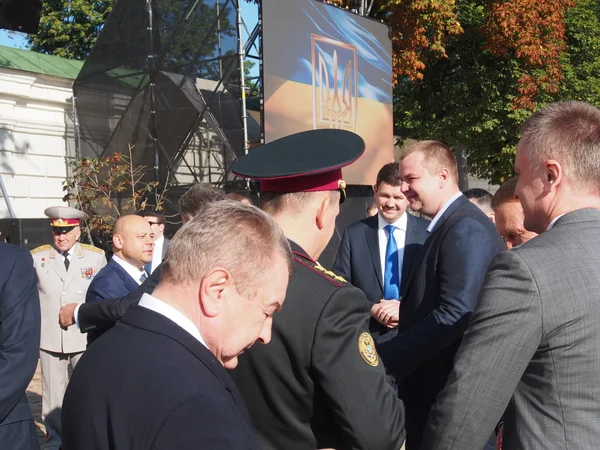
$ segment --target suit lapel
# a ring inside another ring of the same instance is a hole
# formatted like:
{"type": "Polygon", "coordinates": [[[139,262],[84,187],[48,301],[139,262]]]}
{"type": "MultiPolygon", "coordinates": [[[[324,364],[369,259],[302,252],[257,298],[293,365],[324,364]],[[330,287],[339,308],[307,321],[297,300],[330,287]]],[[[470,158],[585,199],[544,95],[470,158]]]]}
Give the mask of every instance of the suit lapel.
{"type": "Polygon", "coordinates": [[[426,239],[421,251],[419,254],[417,259],[413,265],[405,284],[403,283],[404,288],[403,295],[407,294],[415,275],[425,256],[428,254],[434,240],[441,229],[448,219],[464,204],[469,201],[464,196],[460,196],[449,206],[437,222],[434,228],[426,239]]]}
{"type": "Polygon", "coordinates": [[[375,219],[368,222],[368,226],[365,231],[367,247],[371,256],[371,261],[372,261],[376,276],[382,290],[383,290],[383,276],[381,266],[381,262],[379,246],[378,233],[378,217],[377,215],[372,217],[375,219]]]}
{"type": "Polygon", "coordinates": [[[54,270],[63,282],[65,281],[67,276],[67,272],[64,265],[64,260],[61,254],[57,252],[53,246],[50,251],[49,258],[49,263],[50,267],[54,270]]]}
{"type": "Polygon", "coordinates": [[[402,269],[401,288],[401,292],[403,291],[402,287],[407,286],[407,282],[410,276],[411,270],[417,264],[413,264],[417,260],[421,246],[412,244],[419,244],[419,240],[418,237],[419,231],[416,226],[417,222],[416,218],[410,214],[407,213],[407,230],[405,236],[405,243],[402,269]]]}
{"type": "Polygon", "coordinates": [[[111,259],[109,264],[113,265],[113,268],[119,277],[122,279],[125,286],[130,292],[132,292],[137,289],[138,285],[137,281],[133,279],[125,269],[119,264],[111,259]]]}

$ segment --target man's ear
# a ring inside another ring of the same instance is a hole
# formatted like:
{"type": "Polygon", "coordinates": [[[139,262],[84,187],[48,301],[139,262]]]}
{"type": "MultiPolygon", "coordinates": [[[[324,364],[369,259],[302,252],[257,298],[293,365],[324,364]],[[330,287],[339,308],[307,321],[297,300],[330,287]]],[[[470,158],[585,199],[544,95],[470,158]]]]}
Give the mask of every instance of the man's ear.
{"type": "Polygon", "coordinates": [[[440,188],[444,187],[447,183],[449,179],[450,175],[448,169],[443,167],[439,169],[438,174],[440,180],[439,185],[440,188]]]}
{"type": "Polygon", "coordinates": [[[123,244],[124,244],[122,236],[118,234],[114,234],[112,238],[112,242],[115,247],[120,250],[121,249],[123,248],[123,244]]]}
{"type": "Polygon", "coordinates": [[[561,165],[559,161],[553,160],[546,160],[544,164],[545,173],[544,184],[547,190],[550,191],[557,188],[560,183],[561,183],[563,174],[563,170],[561,165]]]}
{"type": "Polygon", "coordinates": [[[316,214],[316,225],[319,230],[321,230],[325,227],[328,209],[330,205],[330,197],[328,192],[324,193],[328,195],[323,195],[320,199],[317,209],[316,214]]]}
{"type": "Polygon", "coordinates": [[[200,305],[204,314],[208,317],[215,317],[220,313],[223,301],[226,295],[228,289],[234,289],[232,276],[229,271],[221,268],[213,268],[203,278],[200,285],[199,298],[200,305]]]}

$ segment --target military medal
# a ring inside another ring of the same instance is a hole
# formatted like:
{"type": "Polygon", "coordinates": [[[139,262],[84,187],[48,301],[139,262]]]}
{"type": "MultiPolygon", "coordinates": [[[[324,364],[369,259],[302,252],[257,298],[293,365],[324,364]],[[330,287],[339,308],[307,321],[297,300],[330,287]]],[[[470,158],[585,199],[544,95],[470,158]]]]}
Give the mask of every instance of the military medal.
{"type": "Polygon", "coordinates": [[[376,351],[374,342],[372,337],[368,332],[363,332],[359,337],[358,342],[358,346],[359,352],[362,358],[370,365],[374,367],[378,365],[379,360],[378,355],[376,351]]]}
{"type": "Polygon", "coordinates": [[[42,257],[41,260],[41,267],[44,267],[45,265],[45,258],[42,257]]]}
{"type": "Polygon", "coordinates": [[[82,278],[90,280],[95,276],[93,267],[86,267],[81,269],[82,278]]]}

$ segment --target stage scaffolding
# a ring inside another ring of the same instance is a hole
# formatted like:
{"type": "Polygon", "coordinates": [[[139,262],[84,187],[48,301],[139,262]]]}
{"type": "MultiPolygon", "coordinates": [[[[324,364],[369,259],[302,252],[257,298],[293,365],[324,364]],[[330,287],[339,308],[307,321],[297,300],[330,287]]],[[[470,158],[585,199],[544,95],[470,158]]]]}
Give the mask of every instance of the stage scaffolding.
{"type": "MultiPolygon", "coordinates": [[[[258,36],[258,31],[245,30],[250,36],[245,46],[242,40],[244,24],[241,19],[239,0],[121,0],[116,3],[74,85],[77,154],[81,157],[108,157],[116,153],[127,153],[128,145],[134,145],[133,164],[146,166],[145,181],[158,181],[160,189],[168,184],[188,185],[197,182],[208,182],[221,186],[235,183],[229,169],[236,158],[248,151],[251,142],[260,141],[260,125],[247,114],[244,93],[252,89],[246,86],[243,69],[246,55],[258,36]]],[[[260,79],[249,80],[256,86],[260,79]]]]}

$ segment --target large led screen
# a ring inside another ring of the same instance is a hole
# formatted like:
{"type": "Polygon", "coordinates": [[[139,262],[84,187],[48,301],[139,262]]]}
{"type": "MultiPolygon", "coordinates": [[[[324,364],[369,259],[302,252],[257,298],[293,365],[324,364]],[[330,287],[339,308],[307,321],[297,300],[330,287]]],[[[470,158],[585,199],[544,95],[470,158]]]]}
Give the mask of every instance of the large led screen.
{"type": "Polygon", "coordinates": [[[387,26],[377,21],[359,16],[350,12],[312,0],[262,0],[262,37],[264,116],[263,124],[266,142],[301,131],[323,128],[340,128],[356,132],[366,141],[365,154],[356,162],[344,169],[344,178],[350,184],[374,185],[378,170],[393,159],[392,78],[391,42],[387,26]]]}

